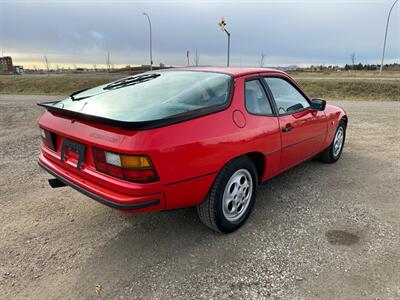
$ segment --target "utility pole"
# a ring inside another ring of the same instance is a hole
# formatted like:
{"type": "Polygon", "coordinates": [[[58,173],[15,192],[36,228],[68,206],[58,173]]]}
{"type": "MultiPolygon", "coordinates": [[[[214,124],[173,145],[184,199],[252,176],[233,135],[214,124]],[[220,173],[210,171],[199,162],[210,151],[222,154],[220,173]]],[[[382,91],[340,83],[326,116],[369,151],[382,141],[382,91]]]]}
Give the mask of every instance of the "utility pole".
{"type": "Polygon", "coordinates": [[[143,12],[143,15],[147,17],[149,25],[150,33],[150,70],[152,70],[153,61],[152,54],[152,27],[149,15],[145,12],[143,12]]]}
{"type": "Polygon", "coordinates": [[[398,1],[399,0],[396,0],[391,7],[387,18],[386,27],[384,41],[382,55],[380,70],[380,74],[382,73],[383,67],[384,59],[386,44],[388,29],[391,13],[394,7],[398,1]]]}
{"type": "Polygon", "coordinates": [[[195,55],[195,65],[196,67],[199,66],[199,62],[200,60],[197,49],[196,48],[195,55]]]}
{"type": "Polygon", "coordinates": [[[230,61],[230,36],[231,36],[230,32],[226,30],[225,25],[226,27],[226,23],[224,19],[225,18],[221,18],[221,21],[218,23],[222,31],[226,33],[228,38],[227,56],[227,67],[229,67],[230,61]]]}

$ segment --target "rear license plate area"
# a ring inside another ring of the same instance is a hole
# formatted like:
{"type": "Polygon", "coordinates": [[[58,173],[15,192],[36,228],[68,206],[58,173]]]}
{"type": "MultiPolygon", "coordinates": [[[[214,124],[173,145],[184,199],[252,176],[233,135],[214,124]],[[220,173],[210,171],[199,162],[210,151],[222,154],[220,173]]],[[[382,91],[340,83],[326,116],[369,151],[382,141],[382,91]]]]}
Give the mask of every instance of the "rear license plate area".
{"type": "Polygon", "coordinates": [[[70,157],[76,159],[77,163],[76,167],[79,171],[85,159],[85,149],[86,149],[85,145],[79,143],[65,138],[62,141],[61,154],[61,158],[60,156],[61,161],[63,161],[68,157],[70,157]]]}

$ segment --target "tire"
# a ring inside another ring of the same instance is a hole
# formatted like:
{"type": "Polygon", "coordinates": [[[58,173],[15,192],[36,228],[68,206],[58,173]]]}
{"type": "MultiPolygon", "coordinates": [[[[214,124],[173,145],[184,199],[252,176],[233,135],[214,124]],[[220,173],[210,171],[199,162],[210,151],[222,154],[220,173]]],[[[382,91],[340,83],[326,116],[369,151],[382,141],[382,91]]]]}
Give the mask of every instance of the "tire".
{"type": "Polygon", "coordinates": [[[340,159],[341,155],[344,147],[346,134],[346,124],[344,120],[342,119],[339,123],[339,124],[332,142],[330,146],[322,152],[319,156],[319,160],[326,163],[334,163],[340,159]],[[340,149],[339,150],[336,143],[339,136],[341,131],[342,136],[340,145],[340,149]]]}
{"type": "Polygon", "coordinates": [[[243,225],[250,214],[254,206],[256,198],[256,191],[258,183],[258,177],[255,165],[249,157],[245,156],[241,156],[225,165],[218,174],[210,190],[203,203],[197,206],[197,211],[201,221],[212,230],[222,233],[229,233],[234,231],[243,225]]]}

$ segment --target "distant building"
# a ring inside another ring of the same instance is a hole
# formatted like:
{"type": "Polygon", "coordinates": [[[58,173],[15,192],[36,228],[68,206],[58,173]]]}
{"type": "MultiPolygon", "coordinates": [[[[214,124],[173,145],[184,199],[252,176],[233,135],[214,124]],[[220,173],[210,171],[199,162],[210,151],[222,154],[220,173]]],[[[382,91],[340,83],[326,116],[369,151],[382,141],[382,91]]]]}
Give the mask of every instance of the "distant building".
{"type": "Polygon", "coordinates": [[[18,75],[20,75],[24,73],[24,69],[23,66],[14,66],[14,73],[18,75]]]}
{"type": "Polygon", "coordinates": [[[291,71],[295,71],[299,68],[298,67],[297,65],[290,65],[288,66],[283,66],[285,67],[279,66],[273,68],[275,68],[282,71],[286,72],[291,71]]]}
{"type": "Polygon", "coordinates": [[[13,73],[14,71],[12,60],[13,59],[9,56],[4,56],[6,57],[0,57],[0,71],[2,71],[4,73],[13,73]]]}

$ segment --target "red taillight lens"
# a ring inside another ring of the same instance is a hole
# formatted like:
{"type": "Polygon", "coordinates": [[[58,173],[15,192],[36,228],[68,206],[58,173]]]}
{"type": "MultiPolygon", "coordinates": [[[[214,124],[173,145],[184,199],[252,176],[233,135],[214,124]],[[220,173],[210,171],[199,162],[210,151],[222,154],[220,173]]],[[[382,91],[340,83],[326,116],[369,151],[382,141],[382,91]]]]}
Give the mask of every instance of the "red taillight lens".
{"type": "Polygon", "coordinates": [[[57,138],[56,134],[49,132],[49,131],[42,128],[40,128],[42,140],[44,145],[48,148],[56,152],[57,138]]]}
{"type": "Polygon", "coordinates": [[[153,182],[158,180],[158,177],[149,157],[144,155],[127,155],[110,152],[97,148],[92,148],[95,165],[97,170],[101,172],[112,176],[118,178],[130,181],[143,183],[148,182],[153,182]]]}

